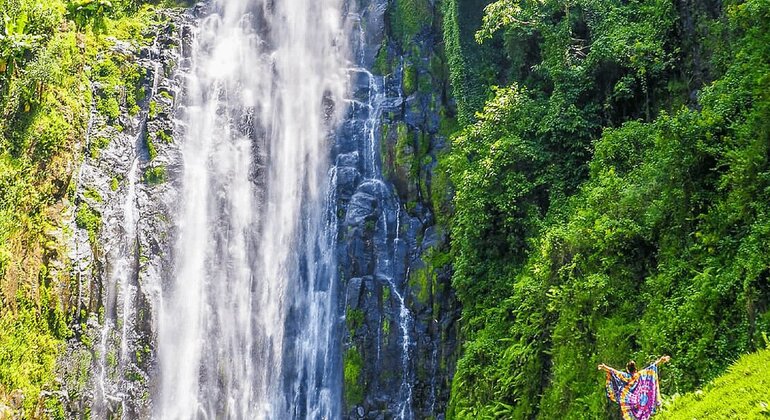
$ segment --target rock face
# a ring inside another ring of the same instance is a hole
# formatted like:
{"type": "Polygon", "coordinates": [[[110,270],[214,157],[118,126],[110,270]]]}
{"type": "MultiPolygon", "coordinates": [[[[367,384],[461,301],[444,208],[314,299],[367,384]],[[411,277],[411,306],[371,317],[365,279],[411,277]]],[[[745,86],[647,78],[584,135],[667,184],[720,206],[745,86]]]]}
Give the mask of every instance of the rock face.
{"type": "MultiPolygon", "coordinates": [[[[451,271],[446,230],[436,222],[435,211],[448,203],[445,178],[437,168],[437,155],[447,139],[439,132],[442,121],[452,114],[443,55],[440,48],[439,11],[425,0],[428,21],[406,43],[394,29],[400,16],[392,11],[402,6],[391,0],[358,1],[360,9],[350,11],[351,66],[349,111],[334,140],[331,152],[336,182],[337,252],[342,350],[345,418],[444,418],[456,357],[458,305],[450,286],[451,271]]],[[[71,418],[90,412],[95,418],[152,418],[154,390],[158,389],[157,326],[161,287],[168,282],[174,259],[174,223],[178,205],[182,159],[176,142],[184,136],[185,126],[174,115],[184,112],[184,75],[189,66],[190,27],[196,14],[206,14],[206,6],[201,4],[186,12],[162,12],[167,20],[150,27],[153,43],[141,46],[116,41],[113,52],[138,66],[142,76],[138,88],[147,93],[135,110],[121,102],[119,117],[111,118],[94,109],[89,130],[89,149],[78,175],[70,254],[77,293],[73,293],[71,305],[78,308],[73,327],[75,334],[62,361],[63,395],[71,418]]],[[[101,87],[95,84],[94,93],[99,96],[101,87]]]]}
{"type": "MultiPolygon", "coordinates": [[[[72,417],[80,418],[87,412],[97,418],[151,418],[150,394],[155,376],[156,304],[161,285],[172,258],[173,225],[170,221],[175,213],[175,181],[181,169],[179,151],[175,143],[174,105],[182,94],[182,81],[176,68],[185,63],[183,52],[191,17],[184,12],[163,11],[143,35],[154,39],[149,45],[115,40],[109,55],[117,56],[141,76],[136,87],[144,96],[133,110],[124,100],[120,105],[120,115],[114,119],[94,107],[89,125],[87,150],[77,177],[70,249],[73,277],[77,283],[70,304],[76,310],[72,328],[74,333],[60,366],[66,408],[72,417]]],[[[103,95],[104,86],[93,83],[94,96],[103,95]]]]}
{"type": "Polygon", "coordinates": [[[394,41],[398,3],[375,0],[359,11],[360,20],[351,39],[361,41],[353,47],[358,67],[351,70],[351,106],[334,150],[337,171],[339,231],[338,260],[344,295],[341,300],[345,314],[344,353],[345,399],[347,418],[442,418],[447,404],[455,358],[459,307],[450,288],[451,270],[448,257],[448,240],[443,228],[437,225],[433,212],[447,200],[448,190],[434,182],[438,154],[446,140],[439,132],[440,120],[447,109],[446,80],[437,27],[438,11],[430,7],[430,20],[407,44],[408,50],[394,41]]]}

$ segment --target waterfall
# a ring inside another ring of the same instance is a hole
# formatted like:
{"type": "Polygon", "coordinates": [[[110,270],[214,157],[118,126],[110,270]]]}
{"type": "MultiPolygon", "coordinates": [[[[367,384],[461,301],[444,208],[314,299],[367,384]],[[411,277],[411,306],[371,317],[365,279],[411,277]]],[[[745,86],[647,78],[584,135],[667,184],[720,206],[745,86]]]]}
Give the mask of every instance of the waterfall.
{"type": "Polygon", "coordinates": [[[336,240],[335,171],[328,159],[337,121],[344,114],[346,41],[342,0],[218,0],[211,4],[211,13],[197,23],[182,115],[186,134],[180,139],[183,161],[173,273],[163,288],[159,311],[158,337],[159,391],[155,405],[155,417],[164,419],[217,418],[340,418],[339,350],[333,326],[337,324],[335,245],[336,240]]]}

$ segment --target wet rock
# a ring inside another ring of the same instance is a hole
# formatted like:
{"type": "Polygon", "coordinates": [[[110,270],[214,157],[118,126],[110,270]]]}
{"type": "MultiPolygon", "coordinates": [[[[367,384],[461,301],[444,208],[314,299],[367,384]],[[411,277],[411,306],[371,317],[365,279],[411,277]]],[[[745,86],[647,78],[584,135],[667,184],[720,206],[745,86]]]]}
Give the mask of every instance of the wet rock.
{"type": "MultiPolygon", "coordinates": [[[[182,78],[175,78],[175,63],[179,62],[180,48],[137,48],[118,40],[112,47],[113,53],[123,54],[140,66],[146,76],[139,82],[148,96],[138,104],[139,113],[130,112],[128,104],[120,103],[121,114],[114,122],[94,110],[88,134],[91,143],[102,138],[100,146],[92,144],[79,170],[72,214],[69,256],[72,261],[72,277],[79,282],[71,304],[75,309],[74,338],[69,340],[59,373],[65,393],[63,404],[73,418],[90,411],[94,417],[105,418],[122,413],[123,419],[151,418],[151,377],[156,365],[154,341],[157,314],[153,313],[170,255],[170,216],[175,210],[176,203],[170,186],[173,181],[169,176],[150,178],[146,175],[150,170],[166,174],[165,167],[179,166],[180,155],[173,139],[172,103],[182,78]],[[90,230],[76,222],[76,214],[84,209],[98,218],[99,230],[90,230]],[[127,226],[132,219],[136,226],[127,226]]],[[[191,23],[191,17],[182,12],[164,11],[169,21],[149,29],[148,36],[156,36],[156,45],[179,45],[180,29],[191,23]]]]}
{"type": "Polygon", "coordinates": [[[453,105],[441,102],[447,95],[439,93],[448,82],[438,79],[432,89],[418,89],[405,98],[402,81],[405,61],[413,64],[418,84],[431,80],[430,57],[441,53],[440,35],[433,29],[424,30],[409,48],[394,46],[392,34],[387,34],[390,40],[384,49],[385,28],[382,23],[388,4],[385,0],[373,0],[361,8],[361,21],[350,38],[364,41],[352,47],[359,67],[372,69],[377,51],[385,51],[391,67],[385,77],[373,77],[366,71],[357,70],[351,74],[351,93],[353,104],[348,111],[348,118],[340,128],[333,151],[337,166],[338,215],[341,219],[337,255],[347,310],[364,311],[363,322],[346,332],[343,341],[345,349],[356,349],[363,359],[361,382],[365,385],[363,402],[346,406],[346,419],[423,418],[444,418],[454,366],[459,307],[451,289],[451,269],[440,255],[448,251],[448,241],[443,228],[435,226],[431,198],[431,181],[437,153],[446,142],[438,133],[441,110],[453,105]]]}

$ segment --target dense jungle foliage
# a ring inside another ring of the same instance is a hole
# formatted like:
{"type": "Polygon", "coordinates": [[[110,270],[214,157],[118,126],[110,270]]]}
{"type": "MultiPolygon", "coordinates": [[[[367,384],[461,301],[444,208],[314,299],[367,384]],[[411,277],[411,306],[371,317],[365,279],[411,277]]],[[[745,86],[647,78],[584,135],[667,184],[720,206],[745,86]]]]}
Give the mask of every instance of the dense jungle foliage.
{"type": "Polygon", "coordinates": [[[57,388],[55,377],[56,361],[64,346],[64,340],[71,335],[68,324],[78,320],[78,310],[70,305],[72,282],[66,262],[67,220],[72,218],[70,200],[74,186],[73,174],[84,149],[98,152],[98,145],[86,144],[85,133],[92,105],[107,115],[117,114],[119,106],[133,108],[143,95],[130,89],[141,76],[133,63],[111,48],[117,39],[128,41],[135,46],[145,42],[142,30],[157,16],[140,0],[0,0],[0,175],[0,419],[10,415],[30,418],[62,416],[62,409],[56,398],[49,398],[57,388]],[[99,95],[92,95],[92,81],[100,85],[99,95]]]}
{"type": "Polygon", "coordinates": [[[661,368],[663,395],[692,391],[718,375],[743,354],[765,348],[770,325],[770,45],[770,1],[636,0],[513,1],[447,0],[444,4],[444,38],[458,112],[465,127],[455,134],[441,164],[456,189],[451,226],[454,267],[453,285],[463,305],[463,349],[453,384],[450,414],[458,418],[612,418],[617,409],[604,397],[604,376],[595,368],[599,362],[621,367],[631,358],[642,364],[669,353],[673,361],[661,368]]]}

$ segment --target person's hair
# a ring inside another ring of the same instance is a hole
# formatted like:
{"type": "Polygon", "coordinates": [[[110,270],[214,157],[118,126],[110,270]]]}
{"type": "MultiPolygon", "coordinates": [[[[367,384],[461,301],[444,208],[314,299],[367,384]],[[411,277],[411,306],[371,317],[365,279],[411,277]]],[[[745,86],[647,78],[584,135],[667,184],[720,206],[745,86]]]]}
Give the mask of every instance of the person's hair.
{"type": "Polygon", "coordinates": [[[627,363],[627,371],[628,373],[633,375],[636,371],[637,370],[635,361],[631,360],[627,363]]]}

